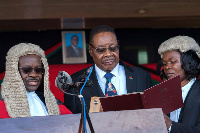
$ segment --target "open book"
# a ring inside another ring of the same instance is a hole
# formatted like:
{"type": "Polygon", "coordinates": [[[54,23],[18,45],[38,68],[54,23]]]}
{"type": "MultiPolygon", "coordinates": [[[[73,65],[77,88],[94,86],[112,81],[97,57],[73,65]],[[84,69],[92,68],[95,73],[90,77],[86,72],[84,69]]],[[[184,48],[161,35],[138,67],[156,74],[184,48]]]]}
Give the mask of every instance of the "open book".
{"type": "Polygon", "coordinates": [[[142,93],[133,93],[108,97],[100,97],[100,100],[103,111],[109,111],[128,110],[142,109],[157,108],[162,108],[163,112],[167,114],[179,108],[183,107],[182,93],[181,88],[180,76],[177,76],[165,81],[146,90],[142,93]]]}

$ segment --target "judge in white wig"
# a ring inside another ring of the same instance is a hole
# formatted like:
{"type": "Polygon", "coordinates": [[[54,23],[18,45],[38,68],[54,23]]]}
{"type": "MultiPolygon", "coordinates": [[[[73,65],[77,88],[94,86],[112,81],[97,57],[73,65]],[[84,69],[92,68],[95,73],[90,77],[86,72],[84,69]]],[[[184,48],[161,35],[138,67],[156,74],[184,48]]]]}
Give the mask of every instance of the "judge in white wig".
{"type": "MultiPolygon", "coordinates": [[[[18,117],[43,116],[50,115],[68,114],[72,113],[68,109],[63,106],[61,108],[57,103],[56,99],[50,90],[49,85],[49,69],[47,61],[44,51],[37,45],[29,43],[21,43],[14,46],[8,51],[6,58],[6,67],[5,76],[2,84],[0,102],[0,107],[4,102],[6,111],[3,111],[3,105],[1,108],[2,113],[7,111],[9,117],[15,118],[18,117]],[[39,89],[40,87],[40,93],[35,94],[39,89]],[[24,64],[24,66],[20,67],[21,64],[24,64]],[[62,108],[62,111],[58,110],[62,108]]],[[[1,117],[1,112],[0,114],[1,117]]],[[[4,116],[5,118],[5,113],[4,116]]]]}
{"type": "MultiPolygon", "coordinates": [[[[188,36],[177,36],[169,39],[162,43],[159,48],[158,51],[162,59],[163,64],[164,74],[166,75],[167,79],[171,79],[175,76],[180,75],[181,86],[183,103],[184,103],[184,107],[178,109],[170,113],[170,117],[164,114],[167,127],[170,133],[184,133],[186,132],[183,127],[188,126],[188,125],[196,127],[200,126],[200,80],[198,80],[198,77],[200,73],[200,48],[196,41],[192,38],[188,36]]],[[[191,130],[192,132],[192,127],[191,130]]]]}

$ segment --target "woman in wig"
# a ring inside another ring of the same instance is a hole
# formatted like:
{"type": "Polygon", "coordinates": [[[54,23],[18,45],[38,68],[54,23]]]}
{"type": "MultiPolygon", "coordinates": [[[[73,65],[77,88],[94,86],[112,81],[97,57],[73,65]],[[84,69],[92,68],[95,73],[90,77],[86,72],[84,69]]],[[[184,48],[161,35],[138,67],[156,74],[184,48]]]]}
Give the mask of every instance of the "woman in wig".
{"type": "Polygon", "coordinates": [[[165,74],[167,79],[171,79],[175,76],[180,75],[182,95],[184,106],[184,107],[178,109],[170,113],[169,116],[165,115],[165,121],[168,129],[170,133],[191,133],[200,132],[199,125],[200,127],[200,80],[198,80],[198,77],[200,73],[200,48],[196,41],[192,38],[187,36],[177,36],[167,40],[161,44],[158,50],[158,52],[161,56],[163,65],[164,73],[165,74]]]}
{"type": "Polygon", "coordinates": [[[5,76],[3,80],[1,91],[0,100],[0,118],[9,118],[37,116],[59,115],[60,114],[71,114],[71,111],[70,111],[56,99],[50,90],[49,85],[49,69],[47,61],[45,57],[44,51],[38,46],[30,43],[21,43],[14,46],[8,51],[6,58],[6,67],[5,76]]]}

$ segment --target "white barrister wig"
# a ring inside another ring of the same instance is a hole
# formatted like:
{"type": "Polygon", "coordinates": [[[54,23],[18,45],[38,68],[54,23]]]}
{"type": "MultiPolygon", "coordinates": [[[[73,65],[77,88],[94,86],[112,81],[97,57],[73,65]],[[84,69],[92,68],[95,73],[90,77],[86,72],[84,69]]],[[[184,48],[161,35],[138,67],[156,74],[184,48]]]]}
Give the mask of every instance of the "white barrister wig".
{"type": "Polygon", "coordinates": [[[177,37],[173,37],[165,41],[160,45],[158,49],[158,52],[160,55],[162,59],[164,53],[168,51],[178,50],[182,53],[183,53],[187,51],[191,50],[195,51],[199,58],[200,58],[200,48],[196,41],[192,38],[188,36],[175,36],[177,37]]]}
{"type": "Polygon", "coordinates": [[[46,106],[48,110],[49,115],[58,115],[60,114],[58,105],[54,96],[50,90],[49,85],[49,69],[46,57],[44,51],[37,45],[29,43],[20,43],[10,48],[10,49],[7,54],[6,59],[6,67],[5,76],[3,80],[1,91],[1,94],[6,106],[6,109],[10,117],[16,118],[17,117],[30,117],[30,111],[29,106],[26,89],[22,79],[19,72],[18,67],[19,58],[26,55],[31,54],[35,54],[41,57],[41,62],[43,63],[45,71],[43,76],[44,80],[44,94],[46,106]]]}

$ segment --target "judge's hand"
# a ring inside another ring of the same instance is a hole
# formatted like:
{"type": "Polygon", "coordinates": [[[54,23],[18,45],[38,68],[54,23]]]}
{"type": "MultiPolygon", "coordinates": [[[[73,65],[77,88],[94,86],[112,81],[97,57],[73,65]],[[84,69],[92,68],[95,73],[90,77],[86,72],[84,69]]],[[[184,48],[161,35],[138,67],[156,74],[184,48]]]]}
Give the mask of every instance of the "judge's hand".
{"type": "Polygon", "coordinates": [[[172,123],[171,119],[165,114],[163,113],[166,125],[167,129],[169,129],[172,123]]]}

